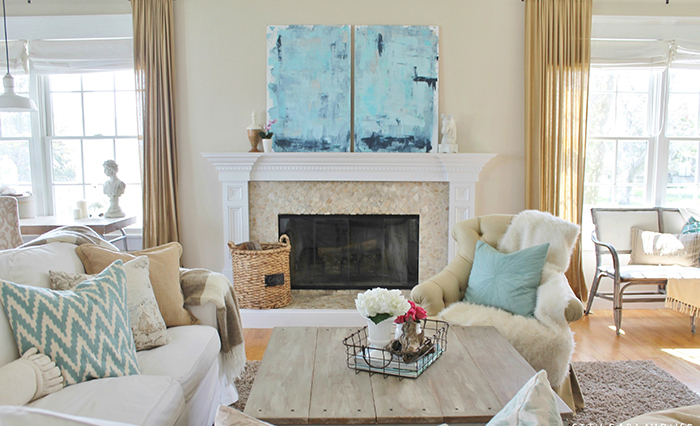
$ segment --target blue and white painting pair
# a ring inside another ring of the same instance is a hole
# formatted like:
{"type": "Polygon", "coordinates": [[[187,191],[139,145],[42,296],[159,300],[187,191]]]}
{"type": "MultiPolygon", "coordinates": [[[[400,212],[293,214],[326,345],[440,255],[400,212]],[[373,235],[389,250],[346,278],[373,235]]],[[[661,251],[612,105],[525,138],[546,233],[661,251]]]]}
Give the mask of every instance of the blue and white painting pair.
{"type": "MultiPolygon", "coordinates": [[[[357,152],[429,152],[437,145],[438,109],[438,29],[432,26],[355,26],[354,47],[354,147],[357,152]]],[[[347,152],[351,150],[352,98],[352,68],[350,26],[291,25],[268,27],[267,36],[268,68],[268,119],[277,121],[273,127],[276,151],[331,152],[347,152]]]]}

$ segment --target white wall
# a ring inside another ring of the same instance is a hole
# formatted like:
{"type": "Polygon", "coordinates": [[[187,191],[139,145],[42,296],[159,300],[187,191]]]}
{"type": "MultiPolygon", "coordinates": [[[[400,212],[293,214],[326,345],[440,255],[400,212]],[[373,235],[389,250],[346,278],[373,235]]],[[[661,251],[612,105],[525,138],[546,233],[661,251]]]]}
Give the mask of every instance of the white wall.
{"type": "MultiPolygon", "coordinates": [[[[180,215],[185,265],[222,270],[220,253],[225,247],[222,233],[221,190],[212,166],[200,156],[201,152],[246,151],[250,149],[244,132],[252,110],[262,117],[265,110],[265,26],[272,24],[396,24],[440,26],[440,113],[452,114],[457,118],[460,152],[491,152],[499,155],[484,168],[477,190],[477,214],[519,212],[524,206],[524,4],[518,0],[288,0],[228,0],[175,0],[175,41],[177,120],[180,185],[180,215]]],[[[62,15],[131,13],[128,0],[59,0],[43,1],[7,0],[8,15],[62,15]]],[[[700,15],[700,0],[672,0],[669,6],[661,0],[594,0],[594,13],[617,15],[700,15]]]]}
{"type": "Polygon", "coordinates": [[[177,123],[180,163],[180,189],[182,236],[186,264],[222,269],[219,254],[225,243],[222,233],[221,191],[214,168],[200,156],[203,151],[249,151],[245,130],[254,109],[263,118],[266,106],[266,26],[273,24],[394,24],[440,25],[440,113],[453,114],[458,125],[460,152],[487,152],[500,154],[482,170],[482,179],[477,188],[477,214],[520,211],[524,206],[523,180],[524,176],[524,52],[524,4],[516,0],[451,0],[435,1],[413,0],[334,0],[258,1],[176,0],[176,93],[178,97],[177,123]]]}

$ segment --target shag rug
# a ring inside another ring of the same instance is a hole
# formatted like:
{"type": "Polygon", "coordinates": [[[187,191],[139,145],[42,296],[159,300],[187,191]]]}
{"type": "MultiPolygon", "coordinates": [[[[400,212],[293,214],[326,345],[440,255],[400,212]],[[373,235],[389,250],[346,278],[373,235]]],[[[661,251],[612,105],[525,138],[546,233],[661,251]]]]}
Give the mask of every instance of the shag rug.
{"type": "Polygon", "coordinates": [[[585,402],[585,409],[574,417],[574,423],[616,425],[631,418],[651,412],[684,406],[700,404],[700,396],[678,380],[649,360],[637,360],[635,361],[588,362],[576,362],[572,363],[578,379],[585,402]]]}
{"type": "MultiPolygon", "coordinates": [[[[584,396],[586,408],[574,417],[572,423],[604,425],[616,425],[623,421],[646,413],[683,406],[700,404],[700,396],[651,361],[644,361],[580,362],[574,362],[573,366],[584,396]]],[[[248,361],[243,375],[235,382],[239,395],[239,401],[231,406],[242,411],[246,403],[259,366],[260,361],[248,361]]]]}

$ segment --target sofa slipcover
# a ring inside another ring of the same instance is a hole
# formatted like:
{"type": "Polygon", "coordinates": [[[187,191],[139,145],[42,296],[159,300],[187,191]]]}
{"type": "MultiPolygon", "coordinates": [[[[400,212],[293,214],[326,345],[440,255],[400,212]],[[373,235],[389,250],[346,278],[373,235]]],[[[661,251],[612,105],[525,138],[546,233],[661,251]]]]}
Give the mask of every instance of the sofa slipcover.
{"type": "Polygon", "coordinates": [[[149,375],[168,376],[174,378],[182,388],[185,399],[189,400],[213,363],[217,361],[220,348],[220,340],[216,329],[208,326],[194,325],[195,326],[175,327],[167,329],[167,336],[171,339],[168,344],[148,350],[139,351],[137,355],[142,374],[149,375]]]}
{"type": "Polygon", "coordinates": [[[174,425],[184,407],[185,402],[181,388],[176,380],[168,376],[134,375],[88,381],[66,387],[59,392],[54,393],[26,405],[28,406],[67,414],[144,426],[157,426],[174,425]]]}

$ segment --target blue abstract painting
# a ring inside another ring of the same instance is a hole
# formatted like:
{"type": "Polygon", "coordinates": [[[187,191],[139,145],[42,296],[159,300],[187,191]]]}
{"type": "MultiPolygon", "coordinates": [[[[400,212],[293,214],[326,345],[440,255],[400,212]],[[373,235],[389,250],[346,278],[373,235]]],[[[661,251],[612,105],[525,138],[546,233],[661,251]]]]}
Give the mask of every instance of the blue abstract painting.
{"type": "Polygon", "coordinates": [[[301,25],[269,26],[267,30],[267,47],[268,69],[267,77],[268,95],[267,104],[269,120],[278,120],[271,128],[274,134],[274,150],[280,152],[346,152],[350,150],[351,132],[351,46],[349,26],[301,25]]]}
{"type": "Polygon", "coordinates": [[[430,26],[356,26],[355,31],[355,109],[355,152],[431,152],[438,144],[438,27],[430,26]]]}

